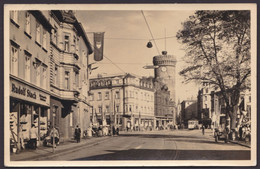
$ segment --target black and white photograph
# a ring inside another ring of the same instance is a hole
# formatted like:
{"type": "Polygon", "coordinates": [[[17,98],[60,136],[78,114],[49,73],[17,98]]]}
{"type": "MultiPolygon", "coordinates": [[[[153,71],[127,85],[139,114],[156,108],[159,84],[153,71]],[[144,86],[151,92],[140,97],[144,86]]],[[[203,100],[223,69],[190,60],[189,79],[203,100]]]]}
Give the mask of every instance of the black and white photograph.
{"type": "Polygon", "coordinates": [[[4,156],[5,165],[10,167],[79,166],[87,167],[118,166],[255,166],[257,162],[257,109],[256,66],[257,62],[256,45],[256,3],[235,4],[51,4],[5,4],[4,9],[4,156]]]}

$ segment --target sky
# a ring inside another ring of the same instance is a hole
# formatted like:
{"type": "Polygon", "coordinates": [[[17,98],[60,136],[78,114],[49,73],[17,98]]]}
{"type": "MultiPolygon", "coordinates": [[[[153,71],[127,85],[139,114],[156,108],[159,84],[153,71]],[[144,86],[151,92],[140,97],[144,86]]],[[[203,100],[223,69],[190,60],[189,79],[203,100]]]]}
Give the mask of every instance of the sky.
{"type": "MultiPolygon", "coordinates": [[[[91,77],[95,77],[99,74],[109,75],[114,74],[131,73],[140,76],[154,76],[154,69],[144,69],[144,65],[153,65],[152,60],[154,56],[161,54],[162,51],[166,49],[169,55],[173,55],[177,58],[176,71],[176,101],[180,100],[181,101],[185,99],[196,98],[198,91],[198,87],[194,83],[184,84],[183,79],[178,73],[185,65],[183,58],[185,54],[182,44],[179,43],[176,38],[176,34],[182,27],[181,23],[188,19],[188,17],[194,13],[194,11],[176,11],[172,10],[156,11],[151,11],[144,10],[143,12],[148,23],[154,38],[159,40],[152,41],[153,47],[148,49],[146,45],[152,37],[141,11],[139,10],[124,11],[112,10],[101,11],[97,10],[84,10],[80,11],[76,11],[76,17],[83,25],[90,41],[93,43],[93,32],[105,32],[104,47],[104,59],[101,61],[94,64],[94,67],[99,67],[91,72],[91,77]],[[165,44],[165,37],[168,37],[165,44]],[[157,51],[156,45],[159,47],[157,51]]],[[[94,63],[93,54],[90,57],[90,63],[94,63]]]]}

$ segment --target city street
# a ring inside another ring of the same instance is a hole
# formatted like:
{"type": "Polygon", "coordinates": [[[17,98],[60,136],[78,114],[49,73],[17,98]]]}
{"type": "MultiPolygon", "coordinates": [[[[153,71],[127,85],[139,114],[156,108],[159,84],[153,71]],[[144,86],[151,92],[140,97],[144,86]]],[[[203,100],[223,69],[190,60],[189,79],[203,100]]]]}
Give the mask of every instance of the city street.
{"type": "Polygon", "coordinates": [[[62,151],[34,160],[51,160],[55,161],[62,160],[250,160],[250,148],[245,147],[237,144],[229,143],[225,144],[223,140],[218,143],[215,143],[211,130],[207,130],[204,136],[202,135],[201,130],[176,130],[174,131],[159,131],[137,132],[123,132],[120,136],[110,137],[104,141],[91,146],[87,144],[62,151]]]}

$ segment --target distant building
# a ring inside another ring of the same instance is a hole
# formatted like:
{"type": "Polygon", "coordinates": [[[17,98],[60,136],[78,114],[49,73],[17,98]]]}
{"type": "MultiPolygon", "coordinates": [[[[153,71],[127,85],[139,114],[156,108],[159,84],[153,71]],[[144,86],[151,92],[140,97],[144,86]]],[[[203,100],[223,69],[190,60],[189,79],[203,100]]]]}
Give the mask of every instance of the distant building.
{"type": "Polygon", "coordinates": [[[185,100],[181,102],[181,122],[186,128],[188,125],[188,120],[191,120],[196,119],[198,120],[197,102],[197,100],[185,100]]]}
{"type": "Polygon", "coordinates": [[[209,82],[204,81],[201,85],[201,88],[198,93],[198,117],[201,123],[205,125],[206,126],[211,125],[213,114],[213,107],[214,107],[212,99],[212,92],[214,92],[214,88],[211,86],[209,82]]]}
{"type": "MultiPolygon", "coordinates": [[[[162,110],[164,113],[164,117],[163,121],[165,121],[165,120],[169,122],[169,117],[172,124],[176,124],[176,111],[175,92],[176,94],[175,87],[175,73],[176,61],[177,63],[175,56],[171,55],[167,55],[167,51],[162,51],[162,55],[154,56],[153,58],[153,62],[154,66],[158,66],[154,69],[154,74],[155,82],[161,82],[169,92],[170,97],[167,101],[168,106],[164,108],[160,108],[156,109],[158,115],[162,115],[162,110]]],[[[159,106],[162,101],[160,96],[155,98],[155,104],[159,106]]],[[[162,95],[157,92],[163,93],[162,91],[166,89],[161,90],[159,86],[159,90],[156,92],[160,95],[162,95]]],[[[164,98],[163,101],[167,102],[164,98]]],[[[166,94],[161,94],[164,95],[166,94]]]]}
{"type": "Polygon", "coordinates": [[[136,129],[134,130],[153,128],[155,123],[154,112],[154,91],[153,78],[140,77],[130,74],[125,74],[121,75],[109,76],[104,77],[100,76],[98,78],[94,78],[90,79],[90,87],[91,91],[90,102],[93,106],[92,115],[91,120],[92,118],[93,123],[97,122],[101,125],[109,124],[115,125],[119,125],[123,129],[136,129]]]}

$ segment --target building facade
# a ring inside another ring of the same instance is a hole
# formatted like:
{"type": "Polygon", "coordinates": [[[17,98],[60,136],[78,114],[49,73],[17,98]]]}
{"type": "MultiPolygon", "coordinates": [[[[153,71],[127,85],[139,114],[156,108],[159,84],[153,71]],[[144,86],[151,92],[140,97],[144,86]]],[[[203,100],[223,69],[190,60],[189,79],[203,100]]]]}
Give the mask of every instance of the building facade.
{"type": "Polygon", "coordinates": [[[194,119],[198,120],[197,101],[198,100],[183,100],[181,103],[181,123],[184,127],[188,127],[188,120],[194,120],[194,119]]]}
{"type": "Polygon", "coordinates": [[[10,105],[10,134],[11,146],[15,144],[20,148],[20,142],[17,142],[22,134],[26,143],[29,139],[29,130],[33,124],[38,128],[38,140],[41,142],[47,132],[47,124],[50,119],[50,80],[49,76],[50,70],[50,62],[49,58],[50,48],[50,36],[52,27],[41,11],[23,11],[10,11],[10,46],[10,58],[9,56],[10,62],[10,105]]]}
{"type": "Polygon", "coordinates": [[[63,139],[68,139],[73,138],[75,126],[78,125],[82,130],[86,130],[90,124],[90,109],[88,101],[89,79],[89,74],[88,65],[89,55],[93,52],[86,34],[81,24],[77,20],[73,12],[74,11],[50,11],[51,20],[50,21],[53,27],[50,44],[50,86],[51,94],[50,103],[52,107],[51,112],[53,123],[51,124],[59,129],[60,135],[63,139]]]}
{"type": "Polygon", "coordinates": [[[116,125],[120,126],[123,130],[127,129],[131,129],[136,130],[150,129],[154,127],[154,93],[153,78],[139,77],[129,74],[120,75],[103,77],[94,78],[90,79],[90,85],[91,93],[90,102],[93,106],[93,112],[92,119],[93,123],[97,122],[101,125],[116,125]]]}
{"type": "Polygon", "coordinates": [[[33,124],[35,125],[38,130],[39,143],[41,145],[49,129],[53,126],[58,128],[60,135],[60,139],[69,139],[73,137],[74,133],[74,126],[79,125],[84,131],[90,126],[90,105],[88,100],[89,86],[89,75],[88,62],[89,56],[93,51],[82,25],[76,19],[72,11],[33,11],[10,11],[10,61],[10,114],[10,134],[11,146],[15,146],[20,150],[20,135],[23,135],[26,146],[29,139],[29,131],[33,124]]]}

